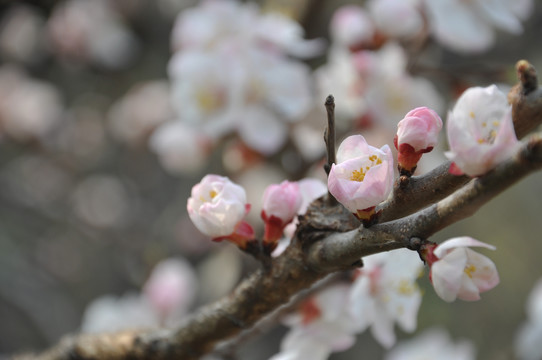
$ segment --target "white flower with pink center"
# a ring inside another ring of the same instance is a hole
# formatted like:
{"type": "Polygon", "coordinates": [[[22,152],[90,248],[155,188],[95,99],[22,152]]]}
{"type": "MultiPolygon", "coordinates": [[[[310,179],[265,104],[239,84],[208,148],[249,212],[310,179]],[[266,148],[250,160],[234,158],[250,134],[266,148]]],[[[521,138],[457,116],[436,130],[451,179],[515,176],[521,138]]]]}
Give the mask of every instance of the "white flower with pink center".
{"type": "Polygon", "coordinates": [[[464,300],[471,301],[479,300],[481,292],[487,291],[495,287],[499,282],[499,276],[494,263],[488,258],[470,249],[470,247],[482,247],[495,250],[494,246],[479,241],[469,237],[456,237],[448,240],[438,245],[430,245],[422,251],[422,255],[430,267],[430,278],[434,287],[435,291],[439,297],[448,302],[452,302],[457,298],[464,300]]]}
{"type": "Polygon", "coordinates": [[[363,136],[359,135],[354,135],[345,139],[339,147],[336,155],[338,164],[333,164],[328,177],[328,187],[331,194],[343,205],[360,219],[367,220],[374,214],[374,207],[387,198],[391,192],[394,180],[393,159],[389,146],[385,145],[379,149],[368,145],[363,136]]]}
{"type": "Polygon", "coordinates": [[[263,195],[263,203],[261,215],[265,223],[264,245],[265,243],[273,244],[273,248],[282,235],[285,226],[292,221],[294,217],[297,213],[302,203],[302,195],[299,186],[296,182],[283,181],[281,184],[273,184],[267,187],[263,195]]]}
{"type": "Polygon", "coordinates": [[[188,200],[187,205],[188,214],[195,226],[204,234],[211,237],[217,241],[227,239],[235,243],[244,248],[247,241],[253,239],[253,229],[246,223],[243,220],[249,208],[247,203],[245,190],[240,186],[232,182],[226,177],[211,174],[205,176],[201,181],[192,188],[191,196],[188,200]]]}
{"type": "Polygon", "coordinates": [[[387,348],[391,347],[396,341],[394,327],[395,321],[404,331],[413,332],[417,327],[417,313],[421,303],[422,294],[416,282],[423,269],[423,264],[415,253],[404,248],[386,253],[380,253],[363,258],[364,265],[354,283],[350,295],[350,303],[354,317],[363,330],[370,326],[373,335],[377,341],[387,348]]]}
{"type": "Polygon", "coordinates": [[[408,112],[402,120],[397,124],[397,133],[394,139],[394,144],[398,152],[398,163],[401,168],[409,172],[414,170],[423,153],[430,152],[438,142],[438,137],[443,124],[441,119],[435,111],[426,107],[419,107],[408,112]]]}
{"type": "Polygon", "coordinates": [[[511,107],[507,102],[506,96],[494,85],[485,88],[479,87],[469,88],[461,95],[453,109],[448,115],[447,126],[447,134],[450,150],[446,155],[454,163],[450,170],[451,173],[459,175],[463,173],[472,177],[483,175],[500,163],[513,155],[519,145],[514,129],[511,112],[511,107]]]}

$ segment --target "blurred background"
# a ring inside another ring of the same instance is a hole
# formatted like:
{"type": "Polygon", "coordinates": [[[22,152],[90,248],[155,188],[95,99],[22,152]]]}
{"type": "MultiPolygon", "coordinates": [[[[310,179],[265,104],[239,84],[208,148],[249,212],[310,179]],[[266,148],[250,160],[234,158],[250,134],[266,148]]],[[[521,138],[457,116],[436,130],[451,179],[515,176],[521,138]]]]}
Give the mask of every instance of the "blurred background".
{"type": "MultiPolygon", "coordinates": [[[[436,109],[443,119],[458,95],[469,86],[497,83],[504,91],[516,82],[514,62],[525,58],[542,70],[542,50],[538,44],[542,30],[542,3],[523,1],[525,9],[513,9],[519,24],[495,26],[487,18],[486,37],[471,43],[440,28],[438,12],[422,1],[413,1],[416,14],[401,20],[377,1],[272,0],[252,2],[169,0],[47,0],[39,1],[2,1],[0,7],[0,355],[42,350],[57,342],[63,335],[80,331],[114,330],[121,327],[170,325],[194,308],[227,294],[257,264],[230,244],[214,243],[198,232],[186,215],[186,201],[193,185],[209,172],[224,175],[245,187],[252,206],[250,221],[260,232],[259,208],[264,187],[272,183],[309,177],[325,180],[322,164],[324,149],[322,138],[325,123],[324,100],[329,92],[336,96],[339,137],[361,132],[375,145],[392,144],[396,123],[413,107],[425,105],[436,109]]],[[[479,359],[513,359],[515,336],[526,317],[525,306],[530,289],[542,275],[540,226],[542,174],[534,174],[491,202],[474,216],[443,231],[432,240],[439,242],[454,236],[468,235],[497,246],[497,252],[485,253],[495,261],[501,277],[500,286],[482,296],[483,301],[446,303],[436,297],[425,274],[419,281],[425,295],[419,314],[419,331],[434,326],[445,326],[453,339],[468,339],[475,345],[479,359]]],[[[239,349],[239,359],[266,359],[277,352],[286,328],[280,325],[251,339],[239,349]]],[[[331,355],[331,359],[382,358],[384,351],[366,331],[351,350],[331,355]]],[[[418,171],[425,172],[444,160],[445,136],[440,149],[425,157],[418,171]]],[[[470,25],[459,20],[454,26],[467,31],[470,25]]],[[[413,336],[397,330],[400,339],[413,336]]]]}

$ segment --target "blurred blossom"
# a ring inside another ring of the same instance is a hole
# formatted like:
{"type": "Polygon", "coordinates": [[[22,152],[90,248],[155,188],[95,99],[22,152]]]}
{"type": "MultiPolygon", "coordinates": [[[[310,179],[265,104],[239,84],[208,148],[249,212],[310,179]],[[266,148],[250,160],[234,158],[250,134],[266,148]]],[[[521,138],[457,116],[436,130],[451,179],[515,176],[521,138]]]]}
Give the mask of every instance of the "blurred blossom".
{"type": "Polygon", "coordinates": [[[380,32],[390,37],[399,38],[410,38],[418,34],[422,31],[424,24],[424,19],[419,9],[420,5],[420,0],[370,0],[368,6],[371,16],[374,21],[376,26],[380,32]]]}
{"type": "Polygon", "coordinates": [[[394,133],[397,122],[403,118],[404,114],[414,108],[424,106],[434,109],[438,113],[444,109],[444,101],[434,85],[428,80],[424,78],[411,76],[406,70],[407,58],[404,49],[396,43],[388,43],[377,52],[362,52],[356,56],[356,63],[361,72],[366,74],[368,83],[365,97],[369,107],[368,112],[369,116],[374,123],[392,128],[394,133]]]}
{"type": "Polygon", "coordinates": [[[108,113],[109,123],[112,132],[118,139],[129,144],[138,144],[145,140],[156,127],[173,117],[173,113],[170,103],[170,94],[168,82],[164,80],[156,80],[140,83],[135,85],[121,98],[112,105],[108,113]]]}
{"type": "Polygon", "coordinates": [[[316,80],[320,99],[324,99],[330,94],[334,95],[336,106],[336,126],[338,130],[343,131],[350,130],[353,122],[360,120],[367,110],[367,102],[365,98],[368,86],[367,79],[358,71],[353,57],[349,50],[339,47],[332,47],[328,53],[328,59],[326,64],[317,69],[314,73],[316,80]]]}
{"type": "Polygon", "coordinates": [[[404,49],[397,43],[389,42],[377,51],[364,50],[353,53],[339,47],[332,48],[329,57],[329,63],[315,71],[320,97],[324,98],[331,92],[336,99],[338,122],[338,127],[350,128],[352,123],[364,126],[372,125],[387,128],[394,133],[397,122],[411,109],[422,106],[430,107],[438,113],[444,108],[444,102],[433,84],[427,79],[419,77],[412,77],[407,71],[407,58],[404,49]]]}
{"type": "Polygon", "coordinates": [[[218,138],[236,130],[247,145],[265,155],[275,154],[287,139],[288,131],[287,123],[300,120],[310,109],[312,104],[309,69],[306,65],[271,54],[255,47],[249,48],[242,45],[229,44],[213,51],[201,52],[179,52],[170,60],[169,71],[172,83],[173,104],[180,120],[200,125],[208,136],[218,138]]]}
{"type": "Polygon", "coordinates": [[[150,303],[146,298],[133,293],[118,297],[107,295],[103,296],[96,299],[89,304],[85,310],[82,321],[81,332],[88,333],[113,332],[124,330],[131,330],[139,328],[143,328],[156,327],[159,323],[158,317],[153,311],[150,303]]]}
{"type": "Polygon", "coordinates": [[[301,26],[280,14],[270,13],[262,15],[257,4],[232,1],[207,0],[200,2],[198,6],[184,11],[179,14],[172,32],[172,42],[175,52],[169,63],[168,70],[172,83],[172,102],[179,120],[196,125],[209,137],[218,139],[233,132],[237,133],[245,144],[265,156],[273,155],[280,150],[288,138],[290,124],[303,118],[313,105],[310,78],[310,70],[308,66],[285,55],[311,56],[320,50],[321,43],[304,41],[301,26]]]}
{"type": "Polygon", "coordinates": [[[462,340],[457,343],[452,342],[447,331],[441,328],[431,328],[412,339],[403,341],[393,348],[384,358],[384,360],[417,360],[421,359],[442,360],[475,360],[475,347],[470,341],[462,340]]]}
{"type": "Polygon", "coordinates": [[[422,299],[422,294],[416,282],[423,269],[423,264],[415,253],[406,249],[400,249],[389,252],[380,253],[363,258],[364,265],[352,286],[350,301],[354,315],[363,330],[369,326],[375,339],[386,348],[390,348],[396,341],[394,327],[395,321],[406,333],[415,331],[417,324],[417,315],[422,299]]]}
{"type": "Polygon", "coordinates": [[[112,176],[106,175],[93,175],[86,178],[78,184],[74,191],[72,196],[73,206],[76,214],[84,221],[90,225],[101,228],[116,228],[121,227],[126,224],[132,214],[134,204],[135,200],[131,198],[124,184],[118,179],[112,176]]]}
{"type": "Polygon", "coordinates": [[[360,329],[358,325],[353,319],[351,308],[348,298],[350,287],[344,284],[336,284],[326,288],[304,301],[297,312],[284,320],[285,324],[289,326],[290,330],[282,340],[280,353],[273,356],[269,360],[287,360],[300,359],[325,360],[332,352],[345,351],[355,343],[355,335],[360,329]]]}
{"type": "Polygon", "coordinates": [[[15,4],[10,9],[3,14],[0,24],[0,57],[6,60],[13,60],[24,63],[33,64],[43,59],[44,53],[44,41],[43,30],[45,22],[44,16],[40,12],[34,8],[29,6],[19,4],[15,4]]]}
{"type": "Polygon", "coordinates": [[[61,200],[65,195],[66,191],[70,189],[72,185],[72,180],[67,172],[53,163],[46,157],[27,155],[18,157],[5,165],[0,173],[0,180],[5,193],[10,195],[15,200],[31,206],[43,206],[44,208],[53,209],[52,203],[61,200]]]}
{"type": "Polygon", "coordinates": [[[526,304],[527,321],[522,324],[516,334],[515,343],[515,353],[519,360],[538,360],[542,358],[542,348],[540,345],[542,342],[542,280],[538,280],[534,285],[528,298],[526,304]]]}
{"type": "Polygon", "coordinates": [[[71,61],[95,64],[110,69],[118,69],[127,65],[133,58],[137,50],[138,44],[136,38],[128,27],[124,24],[109,0],[70,0],[56,5],[48,21],[47,28],[52,50],[60,57],[71,61]]]}
{"type": "Polygon", "coordinates": [[[356,5],[344,5],[337,9],[334,13],[330,23],[330,34],[333,41],[343,47],[353,47],[372,40],[374,33],[374,25],[372,19],[363,7],[356,5]]]}
{"type": "Polygon", "coordinates": [[[170,172],[176,174],[192,174],[196,173],[204,167],[206,163],[212,141],[206,136],[190,125],[177,120],[165,123],[158,127],[151,137],[149,143],[151,150],[157,154],[160,162],[165,169],[170,172]]]}
{"type": "Polygon", "coordinates": [[[253,47],[261,47],[270,52],[276,52],[289,53],[300,56],[313,56],[323,50],[323,45],[319,40],[313,41],[303,40],[304,32],[300,25],[288,18],[278,13],[260,14],[260,10],[257,4],[249,2],[245,3],[229,0],[205,0],[200,2],[198,6],[181,12],[177,18],[172,33],[172,47],[175,51],[182,50],[207,50],[219,44],[233,39],[253,47]]]}
{"type": "Polygon", "coordinates": [[[177,319],[182,315],[186,314],[195,299],[198,285],[196,275],[190,263],[183,259],[171,258],[162,261],[156,265],[143,288],[143,293],[157,313],[165,320],[170,318],[177,319]]]}
{"type": "Polygon", "coordinates": [[[518,35],[522,33],[523,29],[521,21],[526,19],[531,13],[533,6],[533,0],[510,1],[506,0],[475,0],[471,1],[455,0],[444,0],[440,1],[424,0],[425,7],[431,31],[439,42],[453,50],[468,53],[483,52],[495,43],[495,32],[494,28],[518,35]]]}
{"type": "Polygon", "coordinates": [[[14,67],[4,66],[0,68],[0,126],[7,134],[19,141],[26,141],[44,138],[61,121],[63,113],[63,109],[60,95],[54,86],[43,81],[33,79],[28,77],[21,71],[14,67]]]}

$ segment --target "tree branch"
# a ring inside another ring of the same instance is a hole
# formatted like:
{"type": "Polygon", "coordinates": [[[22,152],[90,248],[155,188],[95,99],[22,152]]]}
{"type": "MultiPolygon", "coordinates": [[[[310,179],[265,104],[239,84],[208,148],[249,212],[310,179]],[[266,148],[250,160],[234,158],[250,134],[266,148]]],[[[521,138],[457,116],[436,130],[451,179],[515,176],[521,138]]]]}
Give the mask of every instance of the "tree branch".
{"type": "MultiPolygon", "coordinates": [[[[281,256],[273,259],[269,267],[257,271],[245,280],[228,296],[212,304],[205,306],[189,317],[176,330],[144,330],[105,334],[68,336],[55,347],[35,357],[31,355],[18,357],[22,359],[33,358],[47,360],[74,359],[196,359],[211,351],[218,342],[228,339],[253,326],[265,316],[289,301],[292,296],[309,287],[330,273],[354,268],[361,265],[360,257],[403,247],[415,248],[421,239],[425,239],[441,229],[471,215],[492,198],[528,174],[542,167],[542,138],[538,136],[533,138],[513,157],[482,177],[472,180],[460,190],[455,191],[469,180],[465,177],[455,177],[447,173],[449,164],[444,164],[426,175],[399,180],[394,197],[390,201],[380,206],[382,212],[379,224],[366,228],[341,205],[331,206],[321,199],[313,203],[305,215],[300,217],[300,222],[292,243],[281,256]],[[441,201],[411,215],[403,217],[437,200],[441,201]]],[[[519,61],[517,67],[522,82],[511,91],[509,98],[512,104],[515,124],[519,137],[540,123],[542,119],[542,94],[538,88],[532,89],[533,73],[530,67],[519,61]]]]}

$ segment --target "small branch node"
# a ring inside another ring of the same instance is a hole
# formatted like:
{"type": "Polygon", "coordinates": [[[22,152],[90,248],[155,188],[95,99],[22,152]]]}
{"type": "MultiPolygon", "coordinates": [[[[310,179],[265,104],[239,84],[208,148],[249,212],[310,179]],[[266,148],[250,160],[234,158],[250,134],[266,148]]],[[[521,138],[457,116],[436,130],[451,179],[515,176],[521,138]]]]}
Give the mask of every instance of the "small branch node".
{"type": "Polygon", "coordinates": [[[519,80],[521,84],[523,94],[526,95],[538,88],[538,82],[537,77],[536,70],[533,65],[526,60],[521,60],[516,63],[516,68],[519,80]]]}

